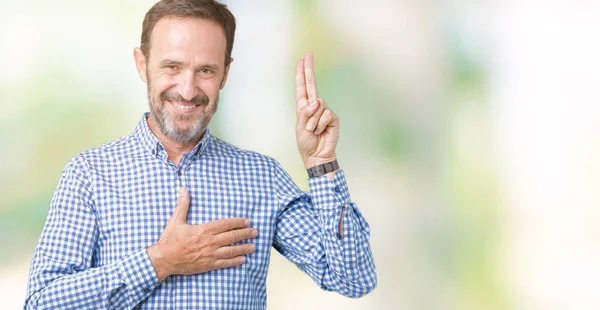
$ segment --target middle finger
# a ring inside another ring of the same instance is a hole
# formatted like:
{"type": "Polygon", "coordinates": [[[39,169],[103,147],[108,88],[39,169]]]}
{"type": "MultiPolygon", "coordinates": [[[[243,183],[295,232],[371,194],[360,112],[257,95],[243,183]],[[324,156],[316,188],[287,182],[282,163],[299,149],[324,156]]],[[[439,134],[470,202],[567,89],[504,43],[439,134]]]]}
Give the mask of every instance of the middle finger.
{"type": "Polygon", "coordinates": [[[233,246],[227,246],[219,248],[215,252],[215,256],[218,258],[230,258],[243,255],[254,253],[256,249],[255,245],[251,243],[246,243],[248,244],[244,244],[233,246]]]}
{"type": "Polygon", "coordinates": [[[258,235],[258,231],[254,228],[246,228],[244,229],[240,229],[224,232],[219,234],[215,236],[215,243],[222,246],[232,244],[244,240],[254,238],[258,235]]]}
{"type": "Polygon", "coordinates": [[[306,86],[307,95],[309,100],[317,97],[317,93],[316,82],[314,72],[314,57],[312,52],[308,53],[304,59],[304,70],[306,86]]]}

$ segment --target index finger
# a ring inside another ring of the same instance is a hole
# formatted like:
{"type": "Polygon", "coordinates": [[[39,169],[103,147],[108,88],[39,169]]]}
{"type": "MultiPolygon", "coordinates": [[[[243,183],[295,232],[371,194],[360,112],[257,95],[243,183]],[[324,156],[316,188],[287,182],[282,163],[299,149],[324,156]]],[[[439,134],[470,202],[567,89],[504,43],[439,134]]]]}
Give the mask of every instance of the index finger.
{"type": "Polygon", "coordinates": [[[304,59],[304,71],[306,87],[307,94],[309,100],[312,99],[317,98],[317,93],[316,82],[314,72],[314,60],[313,53],[309,52],[304,59]]]}
{"type": "Polygon", "coordinates": [[[299,105],[301,100],[302,99],[307,99],[306,85],[305,81],[304,68],[304,59],[299,59],[297,63],[296,70],[296,100],[299,105]]]}
{"type": "Polygon", "coordinates": [[[208,222],[202,225],[204,229],[208,232],[213,234],[217,234],[228,231],[248,227],[250,223],[248,219],[244,218],[227,218],[225,219],[221,219],[208,222]]]}

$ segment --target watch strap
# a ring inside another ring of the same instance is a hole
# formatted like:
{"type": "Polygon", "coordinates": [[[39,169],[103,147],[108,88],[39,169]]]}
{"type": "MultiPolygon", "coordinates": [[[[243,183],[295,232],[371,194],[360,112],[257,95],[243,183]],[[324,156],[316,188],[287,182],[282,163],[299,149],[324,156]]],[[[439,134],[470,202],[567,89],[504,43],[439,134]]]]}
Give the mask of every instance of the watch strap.
{"type": "Polygon", "coordinates": [[[339,169],[339,165],[337,159],[336,160],[312,167],[306,170],[310,178],[322,176],[328,173],[336,170],[339,169]]]}

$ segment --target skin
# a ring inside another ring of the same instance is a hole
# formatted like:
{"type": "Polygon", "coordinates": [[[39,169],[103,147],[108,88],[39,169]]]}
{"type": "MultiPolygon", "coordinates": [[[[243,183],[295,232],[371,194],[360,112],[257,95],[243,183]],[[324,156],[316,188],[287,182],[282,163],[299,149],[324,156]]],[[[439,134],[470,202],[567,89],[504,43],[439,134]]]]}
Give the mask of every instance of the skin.
{"type": "Polygon", "coordinates": [[[204,130],[216,110],[219,92],[225,85],[230,65],[224,66],[226,43],[225,35],[222,29],[215,23],[198,19],[186,18],[163,18],[157,22],[153,30],[148,58],[145,57],[139,48],[134,49],[134,55],[139,76],[148,85],[148,94],[151,110],[164,111],[171,123],[181,132],[189,131],[195,121],[202,117],[204,119],[202,129],[186,141],[178,141],[163,131],[159,127],[156,113],[152,113],[148,120],[148,124],[151,130],[164,145],[171,161],[177,165],[184,153],[191,151],[203,136],[204,130]],[[179,109],[174,103],[191,107],[190,100],[207,96],[209,102],[205,105],[197,105],[191,109],[179,109]],[[161,95],[166,93],[181,97],[182,101],[176,102],[172,100],[161,100],[161,95]]]}
{"type": "MultiPolygon", "coordinates": [[[[149,55],[144,55],[139,48],[134,49],[134,57],[139,76],[147,85],[151,115],[148,119],[149,128],[164,146],[170,160],[177,165],[185,153],[191,151],[201,139],[209,122],[216,110],[219,92],[225,85],[231,62],[225,66],[226,39],[223,29],[216,23],[195,18],[163,18],[156,23],[151,36],[149,55]]],[[[189,225],[186,221],[190,198],[187,189],[181,187],[176,207],[158,242],[146,249],[160,281],[171,275],[188,275],[241,265],[246,261],[244,255],[254,253],[255,245],[251,243],[232,246],[230,244],[257,237],[258,231],[250,226],[249,220],[244,218],[228,218],[197,225],[189,225]]],[[[339,135],[339,120],[322,99],[317,97],[313,55],[309,53],[298,61],[296,69],[296,137],[298,148],[306,168],[336,160],[335,149],[339,135]]],[[[332,178],[335,172],[331,172],[328,177],[332,178]]],[[[340,233],[342,224],[340,220],[340,233]]]]}
{"type": "MultiPolygon", "coordinates": [[[[296,137],[298,148],[307,169],[311,167],[332,161],[336,159],[335,149],[339,138],[339,120],[337,116],[333,111],[329,109],[325,101],[317,96],[317,91],[316,82],[314,74],[314,59],[312,53],[308,53],[303,59],[298,60],[296,67],[296,137]]],[[[334,174],[331,172],[330,177],[334,174]]]]}

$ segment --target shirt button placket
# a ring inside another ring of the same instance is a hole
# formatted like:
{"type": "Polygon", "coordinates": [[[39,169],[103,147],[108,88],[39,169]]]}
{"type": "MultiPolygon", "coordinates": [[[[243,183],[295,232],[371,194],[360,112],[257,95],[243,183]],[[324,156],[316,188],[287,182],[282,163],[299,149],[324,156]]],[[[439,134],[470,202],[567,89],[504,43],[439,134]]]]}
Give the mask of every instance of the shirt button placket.
{"type": "Polygon", "coordinates": [[[185,182],[184,177],[183,165],[178,165],[180,166],[176,167],[175,173],[177,181],[177,187],[184,187],[186,186],[185,182]]]}

